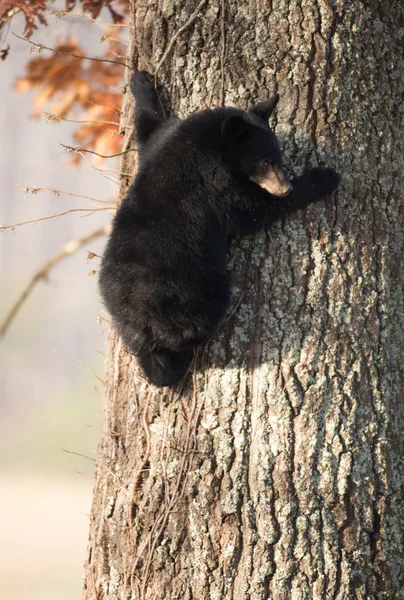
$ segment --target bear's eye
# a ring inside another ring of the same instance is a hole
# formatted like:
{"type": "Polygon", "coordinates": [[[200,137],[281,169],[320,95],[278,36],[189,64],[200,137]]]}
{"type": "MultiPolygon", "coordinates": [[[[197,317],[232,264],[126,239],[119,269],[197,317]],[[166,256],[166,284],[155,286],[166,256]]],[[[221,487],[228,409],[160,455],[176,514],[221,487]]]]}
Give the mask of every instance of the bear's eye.
{"type": "Polygon", "coordinates": [[[260,161],[259,166],[263,168],[265,168],[269,166],[270,162],[268,159],[264,159],[260,161]]]}

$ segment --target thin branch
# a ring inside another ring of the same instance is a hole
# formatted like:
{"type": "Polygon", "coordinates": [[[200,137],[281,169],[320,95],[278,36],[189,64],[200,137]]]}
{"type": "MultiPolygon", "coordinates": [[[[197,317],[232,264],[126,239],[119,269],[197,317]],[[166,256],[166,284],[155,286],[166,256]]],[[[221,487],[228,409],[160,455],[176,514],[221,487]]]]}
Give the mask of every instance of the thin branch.
{"type": "Polygon", "coordinates": [[[91,423],[89,422],[84,424],[91,429],[105,436],[118,437],[121,435],[117,432],[110,432],[104,431],[101,429],[96,427],[91,423]]]}
{"type": "MultiPolygon", "coordinates": [[[[122,172],[118,173],[114,170],[102,169],[96,166],[80,151],[76,149],[76,153],[80,155],[82,159],[86,161],[89,169],[99,172],[104,178],[118,186],[119,184],[119,180],[107,176],[106,173],[114,174],[117,176],[121,176],[121,175],[129,177],[133,177],[133,173],[128,173],[122,172]]],[[[135,151],[137,147],[121,152],[123,154],[132,149],[135,151]]]]}
{"type": "Polygon", "coordinates": [[[133,177],[134,175],[134,173],[130,173],[122,171],[117,173],[116,170],[104,169],[98,169],[104,173],[108,173],[113,174],[118,176],[122,176],[133,177]]]}
{"type": "Polygon", "coordinates": [[[56,122],[63,121],[71,123],[84,124],[110,124],[115,126],[120,127],[120,122],[101,120],[79,120],[69,119],[64,117],[60,117],[55,114],[48,112],[43,112],[47,122],[51,121],[52,122],[56,122]]]}
{"type": "Polygon", "coordinates": [[[82,218],[86,218],[93,215],[94,213],[99,211],[102,210],[116,210],[116,207],[104,207],[106,208],[102,208],[88,209],[88,214],[83,215],[82,218]]]}
{"type": "Polygon", "coordinates": [[[19,310],[26,300],[38,282],[45,279],[51,270],[55,266],[64,259],[73,254],[86,244],[97,238],[108,234],[111,228],[110,223],[81,238],[74,239],[65,244],[60,251],[44,264],[34,275],[23,290],[15,303],[0,325],[0,339],[4,336],[19,310]]]}
{"type": "Polygon", "coordinates": [[[126,27],[132,29],[132,26],[128,24],[117,24],[100,21],[97,19],[92,18],[86,15],[68,11],[58,11],[50,11],[49,14],[56,17],[56,18],[60,18],[64,16],[73,16],[87,19],[95,23],[100,26],[105,25],[108,27],[126,27]]]}
{"type": "Polygon", "coordinates": [[[171,51],[173,47],[175,42],[185,29],[189,27],[196,19],[202,6],[206,3],[206,0],[201,0],[194,11],[184,25],[180,27],[171,39],[169,44],[161,59],[156,67],[154,75],[156,76],[159,70],[171,51]]]}
{"type": "Polygon", "coordinates": [[[53,349],[53,352],[60,354],[67,357],[71,358],[87,369],[91,371],[96,378],[103,384],[105,383],[101,376],[99,376],[95,370],[90,366],[83,362],[82,360],[75,356],[71,354],[63,352],[57,349],[53,349]]]}
{"type": "Polygon", "coordinates": [[[60,143],[60,145],[68,152],[66,153],[70,153],[72,152],[78,154],[83,152],[93,154],[101,158],[105,159],[114,158],[122,155],[132,151],[133,152],[136,150],[133,148],[128,149],[122,152],[111,155],[102,155],[94,151],[88,149],[84,149],[80,146],[74,147],[60,143]]]}
{"type": "Polygon", "coordinates": [[[127,492],[127,490],[124,485],[122,480],[105,464],[101,462],[100,461],[99,465],[107,470],[110,474],[110,475],[114,477],[119,484],[121,488],[122,489],[123,489],[126,494],[127,492]]]}
{"type": "Polygon", "coordinates": [[[74,472],[92,481],[94,481],[94,478],[88,475],[87,475],[76,469],[73,469],[74,472]]]}
{"type": "Polygon", "coordinates": [[[29,192],[35,195],[41,191],[48,191],[52,192],[56,196],[65,195],[80,198],[99,203],[106,203],[110,201],[105,200],[101,200],[91,197],[64,191],[54,189],[50,188],[44,188],[31,186],[27,186],[23,184],[13,183],[13,186],[18,187],[24,187],[27,194],[29,192]]]}
{"type": "Polygon", "coordinates": [[[61,213],[56,214],[38,218],[10,225],[0,225],[0,232],[10,229],[14,229],[17,227],[29,224],[35,224],[39,222],[51,219],[60,217],[70,213],[77,212],[85,212],[91,214],[95,212],[116,209],[112,205],[107,207],[99,207],[94,209],[86,208],[78,208],[70,209],[61,213]]]}
{"type": "MultiPolygon", "coordinates": [[[[105,41],[108,41],[111,51],[113,46],[114,45],[110,42],[114,42],[122,44],[126,46],[127,46],[127,42],[113,37],[109,34],[108,33],[104,33],[101,37],[100,39],[101,43],[105,41]]],[[[112,53],[116,56],[125,58],[125,55],[117,55],[116,53],[112,53]]]]}
{"type": "Polygon", "coordinates": [[[97,167],[91,162],[86,155],[79,152],[78,153],[82,159],[86,161],[89,169],[99,172],[104,178],[113,183],[116,185],[119,185],[119,180],[117,180],[111,177],[109,177],[105,174],[106,172],[115,173],[112,171],[105,170],[97,167]]]}
{"type": "Polygon", "coordinates": [[[34,46],[39,48],[41,52],[41,50],[46,50],[54,52],[60,55],[70,56],[81,59],[107,63],[118,64],[128,68],[127,64],[121,61],[117,61],[108,59],[102,59],[93,57],[83,56],[76,54],[68,52],[57,50],[57,49],[45,46],[42,44],[34,42],[16,34],[16,33],[12,32],[12,36],[13,35],[19,39],[24,41],[34,46]]]}
{"type": "Polygon", "coordinates": [[[68,449],[63,449],[63,452],[70,454],[79,456],[87,459],[93,462],[97,462],[95,461],[97,460],[91,457],[87,457],[89,456],[73,451],[67,450],[68,449]]]}

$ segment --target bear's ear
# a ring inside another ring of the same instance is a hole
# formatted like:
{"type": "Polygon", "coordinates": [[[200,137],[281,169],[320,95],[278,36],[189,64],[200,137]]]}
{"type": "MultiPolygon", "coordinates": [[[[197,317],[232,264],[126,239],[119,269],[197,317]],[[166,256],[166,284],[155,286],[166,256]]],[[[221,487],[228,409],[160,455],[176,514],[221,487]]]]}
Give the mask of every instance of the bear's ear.
{"type": "Polygon", "coordinates": [[[268,120],[278,102],[280,94],[276,93],[268,100],[260,102],[249,110],[264,120],[268,120]]]}
{"type": "Polygon", "coordinates": [[[242,117],[238,115],[231,115],[224,120],[222,124],[221,129],[222,134],[225,139],[231,142],[237,142],[242,140],[245,136],[247,132],[246,127],[246,123],[242,117]]]}

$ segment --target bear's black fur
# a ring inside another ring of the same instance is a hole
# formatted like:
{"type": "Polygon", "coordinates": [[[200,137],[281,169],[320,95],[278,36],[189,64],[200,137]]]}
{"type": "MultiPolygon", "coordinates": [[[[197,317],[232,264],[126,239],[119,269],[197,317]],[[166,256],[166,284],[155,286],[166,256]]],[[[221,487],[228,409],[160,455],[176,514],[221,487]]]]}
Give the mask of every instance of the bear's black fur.
{"type": "Polygon", "coordinates": [[[226,265],[229,241],[232,236],[250,234],[267,228],[276,220],[330,194],[339,184],[339,175],[331,168],[316,168],[289,182],[283,172],[278,142],[267,121],[278,100],[277,95],[247,111],[231,108],[219,108],[200,111],[183,120],[173,117],[166,121],[150,76],[143,72],[137,72],[132,76],[131,87],[135,100],[135,135],[140,154],[140,165],[138,173],[114,220],[113,229],[103,258],[100,276],[100,288],[104,301],[125,344],[137,356],[149,381],[158,386],[172,385],[186,374],[194,350],[216,331],[228,308],[230,296],[230,285],[226,265]]]}

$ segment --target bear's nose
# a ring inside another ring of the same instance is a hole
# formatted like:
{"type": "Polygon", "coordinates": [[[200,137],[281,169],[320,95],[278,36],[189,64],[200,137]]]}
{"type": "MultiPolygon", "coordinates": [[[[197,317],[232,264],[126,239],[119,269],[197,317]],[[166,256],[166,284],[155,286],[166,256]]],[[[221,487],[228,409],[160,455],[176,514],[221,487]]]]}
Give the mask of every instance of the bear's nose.
{"type": "Polygon", "coordinates": [[[289,181],[288,184],[286,187],[285,191],[283,193],[279,194],[279,197],[285,197],[290,194],[293,189],[293,186],[289,181]]]}
{"type": "Polygon", "coordinates": [[[292,191],[293,187],[291,183],[286,176],[281,167],[275,166],[270,166],[265,174],[251,179],[275,197],[283,197],[287,195],[292,191]]]}
{"type": "Polygon", "coordinates": [[[284,197],[288,195],[292,191],[293,187],[291,183],[281,168],[277,166],[274,166],[270,177],[271,181],[271,186],[273,195],[280,197],[284,197]]]}
{"type": "Polygon", "coordinates": [[[278,192],[276,195],[280,197],[283,197],[287,195],[292,191],[293,187],[289,180],[286,176],[284,172],[280,167],[274,166],[273,169],[276,181],[276,187],[278,188],[278,192]]]}

